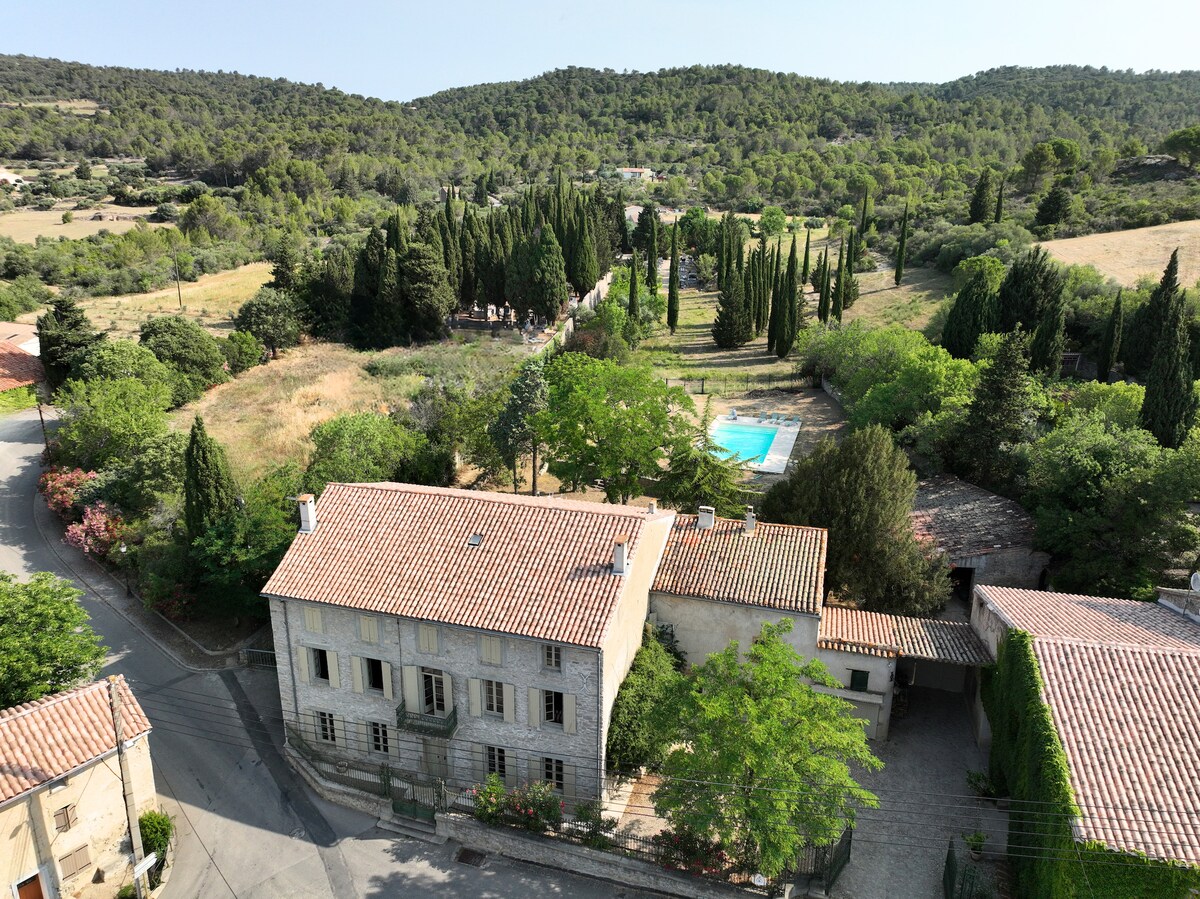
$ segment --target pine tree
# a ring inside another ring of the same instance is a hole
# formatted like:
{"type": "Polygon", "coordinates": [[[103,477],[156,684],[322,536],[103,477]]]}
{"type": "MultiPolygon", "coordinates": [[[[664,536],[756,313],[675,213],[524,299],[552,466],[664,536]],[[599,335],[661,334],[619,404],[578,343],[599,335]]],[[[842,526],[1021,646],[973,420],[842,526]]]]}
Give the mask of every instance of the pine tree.
{"type": "Polygon", "coordinates": [[[1163,447],[1175,449],[1182,445],[1196,418],[1197,407],[1190,358],[1190,343],[1186,318],[1185,296],[1176,283],[1178,249],[1173,254],[1160,287],[1164,294],[1166,312],[1156,345],[1146,384],[1146,390],[1140,416],[1141,426],[1152,433],[1163,447]]]}
{"type": "Polygon", "coordinates": [[[75,355],[105,339],[103,334],[96,331],[89,318],[73,297],[67,294],[55,296],[50,302],[50,309],[36,319],[41,359],[48,383],[52,390],[58,388],[69,376],[75,355]]]}
{"type": "Polygon", "coordinates": [[[638,259],[637,250],[633,251],[629,268],[629,290],[627,298],[627,314],[624,335],[626,342],[632,347],[636,347],[640,339],[641,332],[639,291],[638,278],[638,259]]]}
{"type": "Polygon", "coordinates": [[[1065,347],[1065,321],[1066,305],[1064,293],[1061,291],[1047,302],[1034,333],[1031,350],[1031,370],[1052,377],[1056,377],[1061,373],[1063,351],[1065,347]]]}
{"type": "Polygon", "coordinates": [[[189,540],[193,541],[207,532],[210,527],[226,518],[235,509],[237,492],[223,448],[207,434],[201,417],[197,416],[193,423],[185,456],[184,493],[184,520],[189,540]]]}
{"type": "Polygon", "coordinates": [[[743,280],[732,272],[726,289],[721,291],[718,300],[717,315],[711,330],[714,341],[719,348],[730,349],[745,345],[752,337],[752,322],[747,308],[743,280]]]}
{"type": "Polygon", "coordinates": [[[978,271],[967,282],[959,293],[947,317],[942,334],[941,344],[954,358],[965,359],[970,358],[981,335],[995,330],[996,308],[996,295],[990,288],[986,274],[978,271]]]}
{"type": "Polygon", "coordinates": [[[678,325],[679,307],[679,298],[680,264],[678,246],[678,223],[672,225],[671,239],[667,310],[667,323],[671,334],[674,334],[678,325]]]}
{"type": "Polygon", "coordinates": [[[1097,361],[1097,379],[1102,383],[1107,383],[1111,372],[1116,363],[1120,352],[1123,328],[1122,293],[1119,291],[1107,322],[1100,346],[1097,361]]]}
{"type": "Polygon", "coordinates": [[[1032,382],[1028,371],[1027,336],[1019,331],[1011,331],[1004,336],[991,363],[983,369],[961,429],[953,443],[955,470],[977,483],[991,489],[1010,487],[1015,473],[1015,450],[1033,437],[1032,382]]]}
{"type": "Polygon", "coordinates": [[[976,185],[969,207],[968,224],[985,223],[993,209],[993,177],[991,168],[984,168],[976,185]]]}
{"type": "Polygon", "coordinates": [[[1003,204],[1004,190],[1007,179],[1007,174],[1002,176],[997,188],[995,209],[993,223],[1001,223],[1003,216],[1003,204]]]}
{"type": "Polygon", "coordinates": [[[901,229],[898,244],[896,257],[894,282],[896,286],[900,285],[903,277],[904,271],[909,219],[909,204],[907,201],[905,208],[901,224],[901,229]]]}

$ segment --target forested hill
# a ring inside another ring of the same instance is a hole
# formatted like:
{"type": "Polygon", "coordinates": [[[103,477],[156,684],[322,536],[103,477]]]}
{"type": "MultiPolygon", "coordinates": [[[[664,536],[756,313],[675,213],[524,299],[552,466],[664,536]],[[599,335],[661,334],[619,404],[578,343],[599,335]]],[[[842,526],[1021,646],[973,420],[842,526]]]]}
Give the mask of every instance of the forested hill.
{"type": "Polygon", "coordinates": [[[405,104],[369,99],[322,87],[228,73],[166,72],[98,67],[18,56],[0,58],[0,157],[145,156],[153,170],[171,169],[218,186],[235,186],[278,159],[317,161],[335,187],[380,187],[400,200],[424,197],[447,179],[464,184],[491,170],[501,184],[541,179],[557,166],[572,174],[619,165],[645,165],[683,178],[673,189],[707,202],[748,209],[767,201],[802,211],[827,211],[851,200],[869,178],[879,197],[960,193],[983,165],[1010,170],[1035,143],[1057,138],[1077,142],[1085,162],[1098,154],[1105,161],[1155,148],[1167,133],[1195,123],[1200,109],[1200,72],[1143,74],[1076,67],[993,70],[942,85],[893,85],[841,83],[733,66],[703,66],[634,74],[571,68],[523,81],[458,88],[405,104]],[[91,117],[30,102],[90,98],[102,107],[91,117]]]}

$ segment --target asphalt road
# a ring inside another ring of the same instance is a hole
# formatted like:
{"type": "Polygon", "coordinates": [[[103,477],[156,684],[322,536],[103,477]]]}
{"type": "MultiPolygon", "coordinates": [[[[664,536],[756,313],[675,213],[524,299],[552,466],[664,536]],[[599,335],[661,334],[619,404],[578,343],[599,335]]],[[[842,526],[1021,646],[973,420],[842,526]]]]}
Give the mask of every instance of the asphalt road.
{"type": "Polygon", "coordinates": [[[560,872],[491,857],[480,869],[455,862],[456,843],[433,846],[379,830],[374,818],[322,801],[302,783],[279,754],[278,697],[273,673],[260,671],[197,672],[181,665],[116,610],[122,586],[60,540],[60,528],[36,492],[42,438],[36,410],[0,417],[0,569],[23,577],[43,570],[74,581],[84,593],[80,601],[109,650],[102,674],[121,673],[128,679],[153,724],[151,746],[160,803],[177,822],[178,853],[164,899],[303,897],[509,897],[538,896],[605,897],[642,895],[635,891],[560,872]]]}

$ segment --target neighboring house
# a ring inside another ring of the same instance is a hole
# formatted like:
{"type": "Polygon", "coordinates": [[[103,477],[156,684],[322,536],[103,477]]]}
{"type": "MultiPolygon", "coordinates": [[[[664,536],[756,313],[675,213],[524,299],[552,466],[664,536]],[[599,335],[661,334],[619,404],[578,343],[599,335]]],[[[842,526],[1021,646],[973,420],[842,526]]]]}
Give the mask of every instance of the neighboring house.
{"type": "Polygon", "coordinates": [[[848,689],[836,693],[854,703],[860,717],[867,721],[867,736],[887,740],[895,687],[922,687],[963,694],[975,703],[978,699],[979,669],[994,661],[994,655],[967,622],[893,615],[827,605],[822,609],[817,656],[848,689]]]}
{"type": "Polygon", "coordinates": [[[1181,591],[1165,591],[1159,603],[988,586],[975,587],[971,623],[993,650],[1013,629],[1029,633],[1042,680],[1042,693],[1066,757],[1071,789],[1080,814],[1074,822],[1075,839],[1082,843],[1095,841],[1119,852],[1143,853],[1151,859],[1200,866],[1200,804],[1196,799],[1200,767],[1200,624],[1177,606],[1181,591]]]}
{"type": "Polygon", "coordinates": [[[388,483],[327,486],[319,501],[301,496],[301,529],[263,591],[270,602],[283,715],[291,734],[325,752],[378,762],[463,787],[496,772],[512,783],[546,779],[568,798],[597,795],[603,782],[607,726],[612,704],[642,639],[650,585],[675,514],[625,506],[388,483]]]}
{"type": "Polygon", "coordinates": [[[957,594],[967,601],[974,585],[979,583],[1032,588],[1044,586],[1049,554],[1034,550],[1034,523],[1032,517],[1017,503],[949,475],[943,475],[919,482],[911,519],[916,535],[934,546],[948,557],[957,594]]]}
{"type": "Polygon", "coordinates": [[[655,174],[653,170],[643,167],[623,167],[616,170],[622,180],[631,181],[648,181],[653,180],[655,174]]]}
{"type": "Polygon", "coordinates": [[[44,371],[40,358],[11,340],[0,340],[0,392],[34,385],[44,380],[44,371]]]}
{"type": "MultiPolygon", "coordinates": [[[[100,681],[0,712],[0,875],[15,899],[51,899],[62,896],[111,898],[121,884],[132,881],[127,814],[117,750],[109,681],[100,681]]],[[[148,739],[151,725],[123,678],[117,677],[114,685],[119,694],[130,781],[138,814],[158,807],[148,739]]]]}
{"type": "Polygon", "coordinates": [[[764,623],[790,618],[794,627],[787,639],[802,656],[814,657],[821,613],[827,541],[826,529],[758,522],[749,508],[745,520],[717,518],[711,507],[701,507],[699,515],[677,515],[651,592],[650,607],[657,623],[670,624],[689,663],[698,665],[736,639],[744,648],[758,635],[764,623]]]}

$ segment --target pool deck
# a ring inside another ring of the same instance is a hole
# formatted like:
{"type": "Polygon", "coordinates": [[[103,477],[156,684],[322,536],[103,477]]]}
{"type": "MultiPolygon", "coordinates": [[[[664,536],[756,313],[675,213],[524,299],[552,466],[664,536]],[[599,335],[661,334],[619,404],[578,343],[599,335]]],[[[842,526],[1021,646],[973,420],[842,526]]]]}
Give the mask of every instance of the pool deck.
{"type": "Polygon", "coordinates": [[[779,474],[785,471],[800,430],[798,422],[789,424],[776,421],[760,421],[756,418],[739,415],[736,419],[727,413],[715,419],[710,427],[710,435],[716,438],[716,433],[722,424],[736,424],[740,426],[773,431],[775,435],[762,462],[746,461],[742,463],[743,467],[754,471],[779,474]]]}

